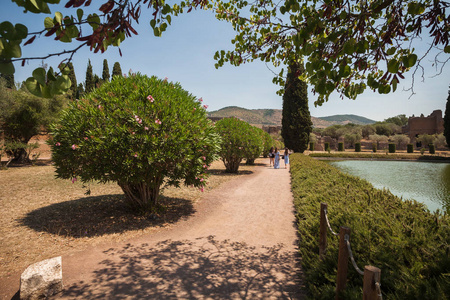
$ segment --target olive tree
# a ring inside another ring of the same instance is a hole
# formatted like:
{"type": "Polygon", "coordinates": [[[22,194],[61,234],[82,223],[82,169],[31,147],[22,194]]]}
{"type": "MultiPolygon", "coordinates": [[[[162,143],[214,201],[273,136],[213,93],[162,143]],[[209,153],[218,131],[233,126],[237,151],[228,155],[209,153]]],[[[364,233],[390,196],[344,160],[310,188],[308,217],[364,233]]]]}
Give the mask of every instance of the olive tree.
{"type": "Polygon", "coordinates": [[[127,77],[118,77],[96,89],[81,100],[75,101],[64,112],[60,121],[53,126],[51,144],[57,178],[80,180],[84,183],[98,181],[102,183],[115,182],[121,187],[129,204],[140,210],[151,211],[157,207],[160,188],[163,184],[177,186],[182,183],[201,188],[205,185],[206,171],[217,155],[219,139],[211,123],[207,118],[205,109],[195,97],[183,89],[180,84],[138,74],[131,75],[127,77]]]}
{"type": "Polygon", "coordinates": [[[57,118],[58,114],[68,101],[65,97],[61,95],[48,99],[35,96],[31,94],[24,88],[17,90],[6,88],[4,81],[0,78],[0,130],[3,134],[5,151],[11,158],[11,162],[16,163],[30,163],[29,154],[34,146],[28,144],[32,137],[39,135],[42,131],[46,131],[50,123],[57,118]]]}

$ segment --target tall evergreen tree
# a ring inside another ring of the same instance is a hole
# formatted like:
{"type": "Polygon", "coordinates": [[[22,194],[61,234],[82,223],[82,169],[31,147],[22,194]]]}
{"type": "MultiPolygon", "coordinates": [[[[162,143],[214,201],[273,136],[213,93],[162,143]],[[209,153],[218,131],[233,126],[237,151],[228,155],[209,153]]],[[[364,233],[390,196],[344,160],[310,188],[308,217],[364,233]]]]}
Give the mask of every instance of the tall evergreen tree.
{"type": "Polygon", "coordinates": [[[85,93],[84,88],[82,83],[79,83],[77,87],[77,91],[78,99],[82,97],[84,94],[85,93]]]}
{"type": "Polygon", "coordinates": [[[305,72],[302,61],[290,65],[286,81],[285,90],[283,97],[282,124],[282,135],[286,147],[302,154],[307,148],[309,140],[309,136],[312,131],[312,123],[308,105],[307,84],[303,81],[299,79],[299,75],[305,72]]]}
{"type": "Polygon", "coordinates": [[[69,62],[68,64],[69,72],[68,76],[71,81],[71,85],[70,89],[71,93],[70,94],[70,98],[73,100],[79,98],[78,90],[77,85],[77,81],[72,62],[69,62]]]}
{"type": "Polygon", "coordinates": [[[95,89],[96,88],[97,88],[101,86],[103,82],[103,80],[96,74],[94,74],[94,78],[93,80],[95,89]]]}
{"type": "Polygon", "coordinates": [[[117,76],[122,76],[122,72],[121,67],[119,62],[115,62],[113,66],[112,75],[112,77],[117,76]]]}
{"type": "Polygon", "coordinates": [[[85,89],[86,93],[88,93],[92,91],[94,89],[95,85],[94,79],[93,70],[90,60],[89,59],[86,72],[85,83],[85,89]]]}
{"type": "Polygon", "coordinates": [[[110,81],[110,76],[108,64],[107,59],[104,59],[103,62],[103,67],[102,78],[103,82],[107,82],[110,81]]]}
{"type": "Polygon", "coordinates": [[[446,138],[447,145],[450,149],[450,88],[448,94],[448,95],[445,112],[444,117],[444,135],[446,138]]]}

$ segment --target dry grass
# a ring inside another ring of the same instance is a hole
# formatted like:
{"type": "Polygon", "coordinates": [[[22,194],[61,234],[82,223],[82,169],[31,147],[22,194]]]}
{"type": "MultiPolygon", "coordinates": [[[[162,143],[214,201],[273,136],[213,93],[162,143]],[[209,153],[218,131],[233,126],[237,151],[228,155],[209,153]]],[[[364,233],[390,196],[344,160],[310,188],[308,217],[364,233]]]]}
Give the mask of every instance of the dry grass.
{"type": "MultiPolygon", "coordinates": [[[[0,277],[23,271],[28,265],[41,260],[73,251],[83,250],[89,246],[101,243],[121,241],[149,233],[162,227],[170,226],[178,220],[194,213],[194,204],[204,194],[196,188],[168,188],[163,191],[162,204],[168,209],[159,215],[139,215],[130,210],[123,201],[122,190],[115,184],[94,184],[90,186],[91,195],[87,197],[81,183],[72,184],[69,180],[55,179],[54,167],[50,165],[29,167],[12,167],[6,170],[0,170],[0,277]]],[[[207,193],[224,182],[236,177],[251,173],[251,167],[241,165],[239,175],[225,174],[223,162],[215,162],[210,169],[209,183],[205,192],[207,193]]]]}

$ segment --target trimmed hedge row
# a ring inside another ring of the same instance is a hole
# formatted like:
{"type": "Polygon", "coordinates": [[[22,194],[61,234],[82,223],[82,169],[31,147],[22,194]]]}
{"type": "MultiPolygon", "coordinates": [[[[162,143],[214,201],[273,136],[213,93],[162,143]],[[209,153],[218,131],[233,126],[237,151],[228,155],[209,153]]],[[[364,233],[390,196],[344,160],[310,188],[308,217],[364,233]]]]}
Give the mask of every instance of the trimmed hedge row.
{"type": "MultiPolygon", "coordinates": [[[[381,286],[383,295],[389,299],[446,299],[450,292],[449,272],[450,268],[450,247],[449,243],[450,229],[450,218],[438,212],[430,213],[424,205],[413,200],[402,200],[386,190],[377,190],[368,182],[341,172],[330,165],[301,154],[292,154],[291,159],[292,187],[297,214],[300,239],[300,250],[306,285],[312,299],[333,299],[335,291],[338,255],[338,238],[329,234],[327,255],[324,260],[319,260],[319,245],[320,202],[328,203],[328,216],[333,230],[338,232],[340,226],[351,227],[351,247],[356,261],[361,269],[366,265],[372,265],[381,269],[381,286]]],[[[349,263],[348,283],[343,299],[362,299],[362,278],[349,263]]]]}

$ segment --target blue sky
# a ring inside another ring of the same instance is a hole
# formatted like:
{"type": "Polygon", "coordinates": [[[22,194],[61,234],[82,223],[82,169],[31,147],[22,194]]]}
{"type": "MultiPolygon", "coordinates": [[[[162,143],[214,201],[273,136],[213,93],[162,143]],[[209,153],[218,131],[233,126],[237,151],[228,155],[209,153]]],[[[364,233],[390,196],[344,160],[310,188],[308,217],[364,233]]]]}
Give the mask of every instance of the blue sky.
{"type": "MultiPolygon", "coordinates": [[[[110,47],[107,52],[95,54],[87,49],[78,52],[74,58],[74,66],[78,82],[83,82],[89,58],[95,73],[101,76],[103,60],[108,59],[110,73],[115,62],[119,61],[123,72],[133,71],[149,75],[155,75],[161,78],[168,77],[170,81],[180,82],[183,87],[197,97],[202,97],[210,112],[228,106],[238,106],[250,109],[260,109],[265,108],[282,109],[282,97],[275,94],[278,89],[272,82],[274,67],[259,61],[237,67],[227,65],[215,70],[213,56],[217,50],[232,50],[231,40],[234,36],[234,32],[230,24],[217,20],[211,12],[203,11],[196,11],[173,18],[172,23],[161,37],[155,37],[149,23],[149,12],[143,11],[138,29],[139,35],[126,40],[121,44],[122,58],[117,47],[110,47]]],[[[431,78],[436,72],[431,68],[426,68],[425,83],[420,77],[416,77],[414,88],[417,93],[411,97],[411,93],[403,90],[411,85],[411,74],[406,74],[406,80],[400,84],[396,92],[386,95],[381,95],[368,90],[356,100],[342,99],[334,93],[328,102],[319,107],[314,107],[315,95],[309,92],[309,104],[312,117],[320,117],[338,114],[355,114],[379,121],[399,114],[414,115],[429,115],[433,110],[440,109],[444,112],[450,84],[450,70],[447,66],[441,75],[431,78]]],[[[8,0],[2,0],[0,15],[0,22],[7,21],[26,24],[31,32],[42,27],[44,18],[48,15],[23,14],[23,10],[8,0]]],[[[75,48],[74,44],[64,44],[42,36],[30,45],[23,47],[22,57],[43,56],[56,51],[75,48]]],[[[15,81],[21,81],[29,77],[33,69],[41,64],[40,60],[28,62],[24,68],[16,63],[15,81]]],[[[55,58],[45,61],[48,65],[56,68],[61,58],[55,58]]],[[[96,7],[105,1],[93,1],[92,8],[96,7]]],[[[58,10],[56,6],[51,6],[52,13],[58,10]]]]}

